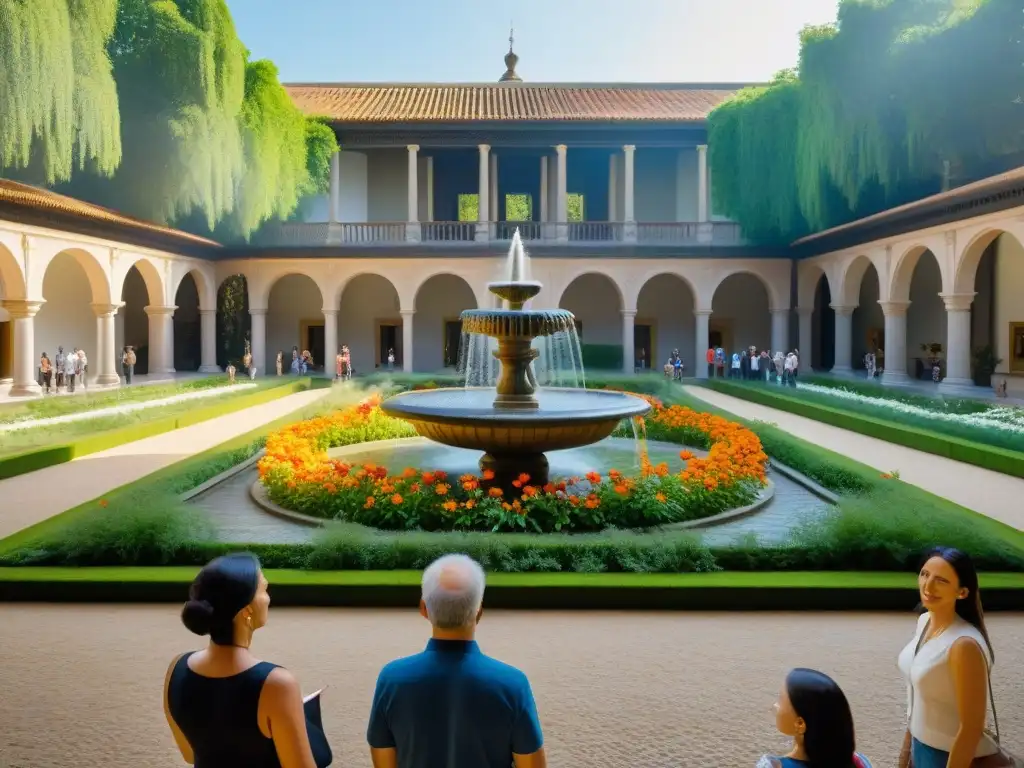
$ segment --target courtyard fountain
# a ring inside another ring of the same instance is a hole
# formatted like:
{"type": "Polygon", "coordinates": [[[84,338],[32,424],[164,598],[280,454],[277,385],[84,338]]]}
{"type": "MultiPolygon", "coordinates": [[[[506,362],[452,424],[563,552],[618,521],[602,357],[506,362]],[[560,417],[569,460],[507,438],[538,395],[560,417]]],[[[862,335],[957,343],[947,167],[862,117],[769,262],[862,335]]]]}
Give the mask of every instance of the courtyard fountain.
{"type": "MultiPolygon", "coordinates": [[[[387,399],[381,406],[387,413],[410,423],[422,437],[447,446],[483,452],[478,464],[500,487],[523,473],[529,474],[533,483],[547,483],[550,469],[546,453],[589,446],[610,436],[621,420],[644,415],[651,407],[644,399],[625,393],[539,385],[533,364],[540,354],[533,342],[546,337],[562,337],[578,348],[573,314],[565,309],[545,310],[524,309],[524,305],[542,291],[541,283],[527,279],[525,252],[517,229],[508,252],[505,280],[489,283],[488,290],[507,304],[507,308],[466,310],[461,313],[463,336],[492,339],[493,357],[499,362],[495,387],[473,386],[406,392],[387,399]]],[[[467,381],[473,380],[472,370],[467,371],[467,381]]],[[[574,360],[579,356],[570,352],[568,358],[574,360]]]]}

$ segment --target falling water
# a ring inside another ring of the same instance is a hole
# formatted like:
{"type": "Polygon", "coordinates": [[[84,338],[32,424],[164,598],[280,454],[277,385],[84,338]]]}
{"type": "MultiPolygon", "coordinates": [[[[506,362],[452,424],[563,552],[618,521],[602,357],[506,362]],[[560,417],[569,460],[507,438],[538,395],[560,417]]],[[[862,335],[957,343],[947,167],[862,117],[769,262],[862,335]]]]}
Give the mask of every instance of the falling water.
{"type": "Polygon", "coordinates": [[[643,416],[633,416],[631,421],[634,439],[636,463],[637,468],[641,470],[649,464],[649,458],[647,444],[646,423],[643,416]]]}
{"type": "Polygon", "coordinates": [[[506,262],[505,276],[508,281],[513,282],[521,282],[529,279],[528,271],[527,252],[523,246],[519,230],[517,227],[512,238],[506,262]]]}

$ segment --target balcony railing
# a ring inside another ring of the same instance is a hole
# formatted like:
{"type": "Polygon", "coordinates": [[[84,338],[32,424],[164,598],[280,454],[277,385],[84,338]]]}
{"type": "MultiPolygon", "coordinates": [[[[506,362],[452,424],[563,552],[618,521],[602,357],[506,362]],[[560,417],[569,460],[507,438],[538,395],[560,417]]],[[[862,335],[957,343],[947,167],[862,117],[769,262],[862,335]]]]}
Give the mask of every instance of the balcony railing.
{"type": "Polygon", "coordinates": [[[667,246],[737,246],[745,243],[738,225],[731,222],[678,222],[634,223],[589,221],[581,222],[501,222],[489,222],[482,238],[478,222],[427,222],[410,225],[405,222],[340,223],[311,223],[285,222],[265,226],[254,238],[254,244],[266,247],[310,247],[392,245],[427,243],[457,244],[484,241],[509,241],[517,228],[523,240],[542,243],[578,245],[616,243],[667,246]]]}

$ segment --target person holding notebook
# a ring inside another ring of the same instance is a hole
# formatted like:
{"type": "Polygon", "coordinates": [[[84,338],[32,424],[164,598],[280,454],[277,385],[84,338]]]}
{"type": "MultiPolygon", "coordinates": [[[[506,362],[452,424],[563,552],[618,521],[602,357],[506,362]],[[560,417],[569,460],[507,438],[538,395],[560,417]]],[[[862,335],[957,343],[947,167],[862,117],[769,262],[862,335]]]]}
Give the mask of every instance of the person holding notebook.
{"type": "Polygon", "coordinates": [[[255,555],[240,553],[217,558],[202,569],[190,587],[190,597],[181,614],[183,624],[194,634],[211,637],[208,646],[201,651],[179,655],[172,661],[166,673],[164,689],[164,713],[184,761],[198,768],[325,768],[331,763],[331,752],[323,734],[317,693],[303,701],[298,681],[290,672],[276,665],[259,660],[249,651],[254,633],[267,623],[270,600],[268,585],[255,555]]]}

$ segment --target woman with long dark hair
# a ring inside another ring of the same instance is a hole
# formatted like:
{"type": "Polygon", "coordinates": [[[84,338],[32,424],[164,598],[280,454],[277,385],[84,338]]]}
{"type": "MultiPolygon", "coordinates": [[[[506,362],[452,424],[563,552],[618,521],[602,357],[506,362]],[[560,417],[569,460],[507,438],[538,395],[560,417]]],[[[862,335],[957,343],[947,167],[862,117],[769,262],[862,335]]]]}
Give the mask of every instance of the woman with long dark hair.
{"type": "Polygon", "coordinates": [[[984,732],[990,695],[990,667],[995,657],[985,624],[976,568],[968,555],[954,548],[936,547],[927,554],[919,573],[919,593],[924,611],[918,622],[915,635],[899,654],[898,665],[908,684],[908,729],[898,765],[919,768],[968,768],[976,758],[995,756],[1000,753],[998,742],[984,732]]]}
{"type": "Polygon", "coordinates": [[[164,703],[167,720],[184,760],[198,768],[226,768],[231,765],[252,768],[316,768],[299,685],[294,676],[283,668],[254,658],[249,649],[254,632],[266,624],[270,602],[267,581],[255,556],[248,554],[234,554],[215,559],[202,569],[191,586],[189,599],[182,611],[182,622],[192,633],[211,637],[205,650],[180,655],[170,663],[165,680],[164,703]]]}
{"type": "Polygon", "coordinates": [[[855,751],[854,723],[848,701],[839,686],[828,676],[816,670],[796,668],[788,674],[775,706],[776,726],[781,733],[792,738],[792,749],[784,756],[763,755],[755,768],[872,768],[868,759],[855,751]]]}

